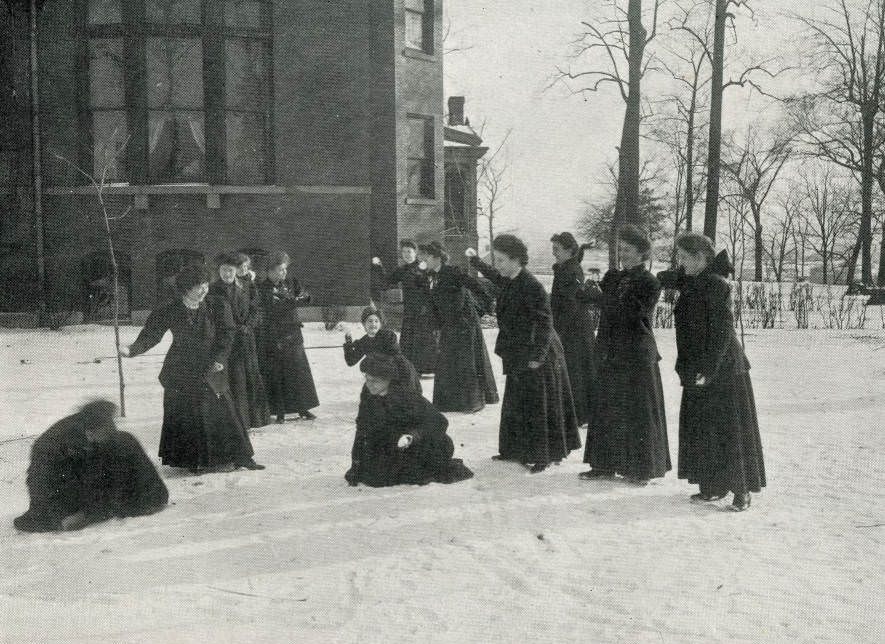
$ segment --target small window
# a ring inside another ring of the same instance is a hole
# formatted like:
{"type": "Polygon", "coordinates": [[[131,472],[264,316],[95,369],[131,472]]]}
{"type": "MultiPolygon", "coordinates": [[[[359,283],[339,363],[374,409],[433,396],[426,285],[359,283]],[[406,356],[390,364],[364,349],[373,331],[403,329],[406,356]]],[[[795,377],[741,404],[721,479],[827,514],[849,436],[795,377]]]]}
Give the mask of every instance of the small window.
{"type": "Polygon", "coordinates": [[[408,197],[434,199],[435,194],[434,133],[434,121],[432,117],[416,116],[409,116],[407,120],[408,136],[407,161],[407,173],[408,197]]]}
{"type": "Polygon", "coordinates": [[[120,4],[121,0],[89,0],[89,23],[97,25],[116,24],[120,24],[122,20],[121,8],[120,4]]]}
{"type": "Polygon", "coordinates": [[[149,23],[158,24],[181,24],[198,25],[202,23],[202,0],[146,0],[145,14],[149,23]]]}
{"type": "Polygon", "coordinates": [[[228,38],[226,44],[226,101],[225,110],[227,177],[228,182],[238,185],[263,184],[266,180],[267,136],[268,116],[264,109],[268,102],[270,93],[268,68],[269,52],[267,43],[261,39],[228,38]]]}
{"type": "Polygon", "coordinates": [[[433,0],[406,0],[405,7],[405,40],[406,46],[417,49],[429,54],[433,54],[434,28],[434,13],[433,0]]]}
{"type": "Polygon", "coordinates": [[[225,23],[228,27],[244,29],[257,29],[266,27],[269,22],[269,18],[270,6],[267,0],[225,0],[225,23]]]}

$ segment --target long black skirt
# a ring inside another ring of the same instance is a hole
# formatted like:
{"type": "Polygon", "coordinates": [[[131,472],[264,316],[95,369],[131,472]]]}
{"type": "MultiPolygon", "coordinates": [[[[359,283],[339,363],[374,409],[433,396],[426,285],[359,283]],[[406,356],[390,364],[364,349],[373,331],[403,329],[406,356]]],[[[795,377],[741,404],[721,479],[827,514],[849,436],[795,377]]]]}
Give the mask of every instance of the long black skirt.
{"type": "Polygon", "coordinates": [[[457,325],[444,325],[440,333],[440,352],[434,381],[433,404],[438,410],[444,412],[477,412],[487,404],[493,404],[499,401],[497,389],[489,357],[478,318],[472,321],[457,325]]]}
{"type": "Polygon", "coordinates": [[[242,421],[245,427],[262,427],[270,423],[268,402],[263,379],[259,367],[254,335],[250,332],[241,332],[228,361],[228,374],[231,392],[242,421]]]}
{"type": "Polygon", "coordinates": [[[430,321],[430,313],[421,315],[406,311],[402,323],[400,341],[401,350],[408,360],[412,363],[419,374],[430,374],[435,372],[437,365],[439,348],[435,331],[430,321]]]}
{"type": "Polygon", "coordinates": [[[560,343],[554,341],[544,363],[536,370],[527,369],[507,375],[499,431],[499,454],[505,459],[528,463],[548,463],[564,459],[571,451],[580,447],[581,443],[567,368],[560,343]]]}
{"type": "Polygon", "coordinates": [[[307,356],[302,342],[293,337],[281,340],[278,345],[269,350],[264,372],[271,412],[276,414],[295,413],[312,409],[320,405],[307,356]]]}
{"type": "Polygon", "coordinates": [[[591,405],[584,459],[592,468],[642,480],[661,477],[672,468],[669,452],[663,390],[658,362],[649,360],[624,363],[605,361],[600,365],[598,395],[591,405]]]}
{"type": "Polygon", "coordinates": [[[209,467],[247,461],[254,453],[251,443],[232,398],[229,393],[215,394],[207,385],[189,392],[170,388],[164,390],[164,417],[160,440],[159,455],[163,465],[186,468],[209,467]]]}
{"type": "Polygon", "coordinates": [[[565,332],[560,336],[562,343],[569,377],[576,415],[580,425],[588,423],[590,414],[590,402],[596,396],[598,373],[595,356],[595,340],[591,333],[583,333],[565,332]]]}
{"type": "Polygon", "coordinates": [[[728,373],[708,387],[686,387],[683,392],[680,410],[678,470],[678,477],[700,485],[702,493],[711,494],[758,492],[766,485],[766,479],[762,448],[752,384],[748,372],[728,373]]]}

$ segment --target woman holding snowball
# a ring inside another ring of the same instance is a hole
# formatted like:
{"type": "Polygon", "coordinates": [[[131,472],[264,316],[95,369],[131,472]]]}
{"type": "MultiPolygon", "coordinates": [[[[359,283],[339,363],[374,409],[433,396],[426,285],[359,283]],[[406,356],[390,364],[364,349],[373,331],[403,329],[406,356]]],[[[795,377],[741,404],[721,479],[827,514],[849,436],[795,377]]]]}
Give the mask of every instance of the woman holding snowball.
{"type": "Polygon", "coordinates": [[[730,492],[735,496],[729,510],[742,511],[750,508],[750,492],[759,492],[766,484],[762,449],[752,386],[749,374],[750,366],[735,332],[731,303],[731,288],[725,278],[733,271],[725,251],[716,256],[712,241],[703,235],[687,233],[676,240],[678,271],[664,271],[657,276],[664,287],[680,290],[674,310],[678,356],[675,367],[683,387],[679,427],[678,477],[699,485],[699,492],[691,497],[692,502],[709,502],[719,500],[730,492]]]}
{"type": "Polygon", "coordinates": [[[421,392],[422,388],[419,377],[413,365],[402,353],[394,331],[384,326],[382,313],[371,306],[364,309],[361,316],[362,323],[366,334],[355,341],[349,331],[345,334],[344,355],[345,361],[348,366],[353,366],[357,364],[369,354],[381,354],[393,357],[398,367],[398,374],[395,380],[405,388],[421,392]]]}
{"type": "Polygon", "coordinates": [[[492,244],[495,261],[495,269],[479,260],[474,249],[466,250],[471,264],[499,288],[496,309],[499,330],[494,352],[502,358],[506,381],[499,432],[499,454],[495,459],[515,461],[531,466],[531,473],[541,472],[552,462],[558,462],[581,445],[571,389],[562,344],[554,329],[549,299],[542,285],[525,267],[528,262],[527,249],[523,242],[511,234],[496,236],[492,244]]]}

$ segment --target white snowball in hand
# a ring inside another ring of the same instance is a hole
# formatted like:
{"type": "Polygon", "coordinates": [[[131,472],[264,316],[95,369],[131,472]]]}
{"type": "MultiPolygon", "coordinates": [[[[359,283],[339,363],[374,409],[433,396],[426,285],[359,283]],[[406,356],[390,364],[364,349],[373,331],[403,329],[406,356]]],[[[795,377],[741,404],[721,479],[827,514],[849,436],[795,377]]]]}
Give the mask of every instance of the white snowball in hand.
{"type": "Polygon", "coordinates": [[[467,248],[465,251],[465,255],[468,257],[475,257],[477,256],[477,252],[475,249],[471,248],[467,248]]]}
{"type": "Polygon", "coordinates": [[[427,269],[427,265],[426,262],[422,261],[420,263],[419,261],[418,268],[421,270],[425,270],[427,269]]]}
{"type": "Polygon", "coordinates": [[[406,448],[411,445],[412,441],[412,437],[409,435],[404,435],[399,438],[397,445],[399,449],[406,448]]]}
{"type": "Polygon", "coordinates": [[[373,257],[372,259],[372,263],[375,265],[380,266],[382,263],[379,257],[373,257]]]}

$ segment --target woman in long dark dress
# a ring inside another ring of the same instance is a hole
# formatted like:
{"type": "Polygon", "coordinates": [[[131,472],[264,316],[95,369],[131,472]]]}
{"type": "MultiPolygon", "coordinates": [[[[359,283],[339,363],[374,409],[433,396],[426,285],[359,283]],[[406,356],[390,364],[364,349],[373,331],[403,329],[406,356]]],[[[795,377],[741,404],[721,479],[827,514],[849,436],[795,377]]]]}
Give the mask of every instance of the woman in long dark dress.
{"type": "Polygon", "coordinates": [[[171,331],[173,339],[158,377],[164,389],[164,416],[160,442],[159,456],[165,465],[196,470],[200,468],[231,464],[249,469],[264,469],[252,459],[254,451],[231,396],[227,374],[228,359],[234,341],[235,327],[230,309],[225,301],[212,297],[208,298],[208,276],[202,267],[186,266],[176,278],[176,288],[180,295],[179,299],[152,311],[134,344],[120,349],[124,356],[135,357],[148,351],[159,343],[167,331],[171,331]]]}
{"type": "Polygon", "coordinates": [[[400,346],[405,357],[412,363],[419,374],[433,374],[436,368],[438,349],[438,341],[433,327],[426,271],[426,266],[417,259],[417,246],[413,240],[401,240],[400,245],[403,264],[387,274],[379,257],[372,258],[373,271],[377,273],[380,282],[392,287],[399,284],[402,288],[403,298],[403,317],[400,338],[400,346]]]}
{"type": "Polygon", "coordinates": [[[396,384],[422,393],[422,388],[419,376],[414,366],[402,353],[395,332],[383,326],[383,314],[372,306],[364,308],[361,318],[366,335],[354,341],[349,331],[345,334],[344,355],[345,361],[348,366],[355,366],[366,356],[370,354],[381,354],[393,357],[398,367],[398,374],[395,380],[396,384]]]}
{"type": "Polygon", "coordinates": [[[552,462],[558,462],[581,445],[566,362],[562,345],[553,327],[549,299],[542,285],[525,267],[528,261],[527,249],[521,240],[512,235],[503,234],[495,238],[492,245],[495,261],[495,269],[478,259],[474,249],[467,250],[471,263],[499,288],[496,311],[499,329],[494,352],[501,357],[506,381],[500,421],[498,460],[510,460],[532,465],[531,473],[541,472],[552,462]]]}
{"type": "Polygon", "coordinates": [[[687,233],[676,240],[679,271],[664,271],[658,276],[664,288],[677,289],[680,293],[674,309],[677,346],[676,370],[683,386],[679,428],[678,477],[699,485],[699,492],[691,497],[694,502],[716,501],[731,492],[735,495],[729,510],[741,511],[750,507],[750,492],[759,492],[766,484],[764,463],[753,390],[749,373],[750,366],[735,332],[730,287],[726,279],[733,269],[724,250],[716,257],[712,241],[702,235],[687,233]]]}
{"type": "Polygon", "coordinates": [[[379,354],[369,354],[360,365],[366,381],[361,397],[352,452],[352,465],[344,477],[353,487],[361,483],[375,487],[403,484],[452,483],[472,477],[473,473],[458,459],[453,459],[454,447],[453,441],[446,433],[448,420],[416,391],[399,387],[394,382],[398,375],[398,367],[392,357],[379,354]]]}
{"type": "Polygon", "coordinates": [[[571,233],[563,232],[551,237],[553,255],[557,262],[553,265],[554,277],[550,297],[550,302],[553,319],[553,326],[561,340],[564,349],[576,414],[580,425],[588,422],[591,405],[597,394],[595,354],[596,341],[594,316],[588,304],[581,296],[584,285],[584,274],[581,264],[583,251],[571,233]]]}
{"type": "Polygon", "coordinates": [[[658,364],[660,359],[651,323],[661,291],[660,283],[645,267],[651,248],[650,241],[639,228],[628,224],[619,230],[618,251],[622,269],[610,269],[602,279],[601,288],[594,285],[584,290],[582,297],[600,307],[600,319],[597,337],[597,361],[599,365],[599,397],[589,421],[584,460],[592,469],[579,475],[586,479],[623,475],[630,484],[645,485],[649,479],[662,477],[671,469],[662,383],[658,364]]]}
{"type": "Polygon", "coordinates": [[[419,247],[428,267],[428,286],[431,296],[432,312],[440,330],[439,353],[434,385],[433,404],[439,411],[473,413],[488,405],[500,401],[480,323],[479,306],[474,294],[482,300],[488,300],[489,295],[477,280],[458,268],[448,265],[448,254],[437,241],[419,247]]]}
{"type": "Polygon", "coordinates": [[[304,349],[302,329],[303,325],[299,318],[297,309],[299,305],[309,303],[311,297],[304,292],[296,279],[287,280],[289,258],[286,253],[280,252],[269,255],[267,279],[259,284],[263,322],[260,338],[262,344],[259,357],[271,409],[278,423],[284,423],[286,413],[298,413],[300,417],[309,420],[316,419],[310,410],[318,406],[319,402],[309,363],[304,349]]]}
{"type": "Polygon", "coordinates": [[[252,297],[250,291],[251,282],[244,282],[237,278],[239,266],[248,263],[248,257],[240,253],[226,253],[217,258],[219,278],[210,285],[209,295],[223,299],[230,306],[236,329],[234,342],[228,362],[228,376],[232,395],[244,425],[248,427],[261,427],[270,423],[267,399],[258,363],[255,330],[261,323],[261,315],[257,299],[252,297]]]}

